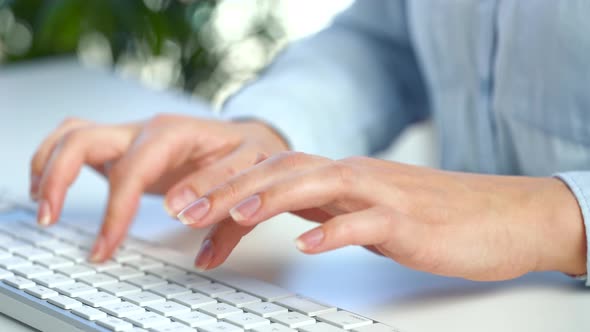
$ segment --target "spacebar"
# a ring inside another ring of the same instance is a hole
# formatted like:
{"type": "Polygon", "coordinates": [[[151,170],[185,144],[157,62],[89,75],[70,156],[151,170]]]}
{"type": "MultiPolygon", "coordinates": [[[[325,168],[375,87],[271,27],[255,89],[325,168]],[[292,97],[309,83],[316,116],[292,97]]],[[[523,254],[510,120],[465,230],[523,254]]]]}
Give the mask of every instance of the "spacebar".
{"type": "Polygon", "coordinates": [[[210,277],[237,289],[244,292],[254,295],[261,298],[266,301],[273,301],[290,296],[295,294],[275,285],[270,284],[256,279],[238,275],[234,272],[230,272],[215,270],[203,274],[206,276],[210,276],[210,277]]]}

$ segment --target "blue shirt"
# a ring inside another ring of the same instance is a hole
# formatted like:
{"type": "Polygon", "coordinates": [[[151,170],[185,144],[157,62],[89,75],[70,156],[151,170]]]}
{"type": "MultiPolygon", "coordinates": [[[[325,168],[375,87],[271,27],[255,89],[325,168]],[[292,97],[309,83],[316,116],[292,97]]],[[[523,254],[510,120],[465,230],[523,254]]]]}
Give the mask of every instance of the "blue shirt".
{"type": "Polygon", "coordinates": [[[490,0],[470,1],[431,0],[427,1],[372,0],[358,1],[338,17],[329,28],[291,46],[255,81],[227,102],[223,110],[230,117],[258,117],[273,126],[287,138],[294,149],[335,158],[377,152],[387,146],[409,125],[430,117],[435,124],[440,145],[442,169],[484,173],[541,176],[557,176],[567,183],[578,200],[586,225],[590,224],[590,22],[590,0],[553,1],[490,0]]]}

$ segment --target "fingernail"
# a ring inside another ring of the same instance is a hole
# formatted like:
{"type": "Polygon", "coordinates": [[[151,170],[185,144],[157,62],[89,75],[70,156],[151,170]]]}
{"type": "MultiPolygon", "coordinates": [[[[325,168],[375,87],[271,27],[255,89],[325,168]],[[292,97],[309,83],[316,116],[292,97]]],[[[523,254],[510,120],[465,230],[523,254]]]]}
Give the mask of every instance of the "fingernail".
{"type": "Polygon", "coordinates": [[[49,226],[51,222],[51,208],[49,202],[46,200],[42,200],[39,202],[37,220],[39,225],[44,226],[49,226]]]}
{"type": "Polygon", "coordinates": [[[198,254],[195,260],[195,265],[199,270],[203,271],[207,270],[207,269],[211,262],[214,254],[213,245],[212,241],[210,239],[206,239],[202,244],[198,254]]]}
{"type": "Polygon", "coordinates": [[[40,176],[34,175],[32,175],[30,180],[31,182],[30,191],[30,195],[32,199],[36,201],[38,198],[38,192],[40,181],[40,176]]]}
{"type": "Polygon", "coordinates": [[[194,191],[188,188],[185,188],[165,202],[165,208],[169,215],[175,217],[184,209],[193,202],[199,198],[194,191]]]}
{"type": "Polygon", "coordinates": [[[106,252],[106,241],[103,235],[99,235],[94,245],[89,258],[90,262],[97,263],[104,261],[106,252]]]}
{"type": "Polygon", "coordinates": [[[184,224],[188,225],[197,223],[201,219],[206,215],[210,208],[210,204],[209,200],[205,197],[199,199],[190,205],[180,212],[177,216],[180,221],[184,224]]]}
{"type": "Polygon", "coordinates": [[[261,200],[259,195],[254,195],[244,200],[234,207],[229,212],[234,221],[243,221],[248,219],[254,215],[259,209],[261,205],[261,200]]]}
{"type": "Polygon", "coordinates": [[[322,228],[318,227],[301,235],[296,241],[296,245],[299,250],[303,251],[312,249],[316,247],[321,243],[324,238],[324,232],[322,228]]]}

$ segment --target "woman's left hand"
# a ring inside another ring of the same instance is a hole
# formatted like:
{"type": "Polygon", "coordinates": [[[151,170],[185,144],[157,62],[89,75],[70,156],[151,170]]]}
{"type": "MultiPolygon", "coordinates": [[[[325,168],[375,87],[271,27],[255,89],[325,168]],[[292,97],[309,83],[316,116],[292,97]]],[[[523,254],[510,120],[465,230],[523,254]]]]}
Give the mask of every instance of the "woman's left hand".
{"type": "Polygon", "coordinates": [[[198,228],[217,223],[204,242],[195,264],[202,269],[212,269],[224,261],[242,237],[257,224],[283,212],[290,212],[322,224],[297,238],[297,247],[305,253],[319,253],[349,245],[366,246],[408,267],[441,275],[460,277],[475,280],[496,280],[511,279],[532,271],[556,270],[571,274],[585,274],[585,236],[581,213],[574,197],[565,184],[554,178],[542,178],[480,175],[449,172],[362,157],[351,158],[337,161],[301,153],[287,152],[274,156],[239,174],[224,184],[215,188],[181,212],[179,219],[198,228]],[[227,221],[228,212],[235,222],[227,221]]]}

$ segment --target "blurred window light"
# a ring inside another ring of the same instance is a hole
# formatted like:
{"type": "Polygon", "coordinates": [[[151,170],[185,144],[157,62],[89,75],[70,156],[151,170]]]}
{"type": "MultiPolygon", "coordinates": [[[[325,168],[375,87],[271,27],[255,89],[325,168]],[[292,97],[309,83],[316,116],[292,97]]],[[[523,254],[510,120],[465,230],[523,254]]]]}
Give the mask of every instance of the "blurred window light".
{"type": "Polygon", "coordinates": [[[12,55],[20,55],[26,53],[30,48],[32,44],[33,38],[33,34],[31,29],[26,22],[19,21],[17,20],[8,30],[4,38],[4,44],[5,52],[12,55]]]}
{"type": "Polygon", "coordinates": [[[277,17],[283,24],[286,34],[287,40],[294,40],[302,38],[319,31],[329,25],[336,14],[349,7],[353,2],[353,0],[331,0],[327,1],[307,0],[284,0],[278,2],[278,8],[276,13],[277,17]]]}
{"type": "Polygon", "coordinates": [[[79,42],[77,52],[80,60],[83,64],[94,67],[107,67],[112,65],[113,61],[113,57],[110,42],[102,33],[97,32],[93,32],[83,35],[79,42]]]}

